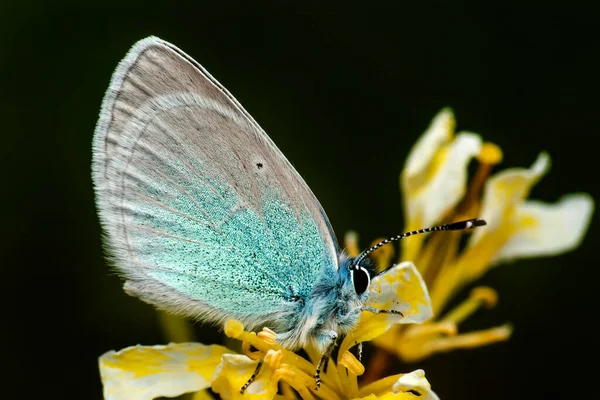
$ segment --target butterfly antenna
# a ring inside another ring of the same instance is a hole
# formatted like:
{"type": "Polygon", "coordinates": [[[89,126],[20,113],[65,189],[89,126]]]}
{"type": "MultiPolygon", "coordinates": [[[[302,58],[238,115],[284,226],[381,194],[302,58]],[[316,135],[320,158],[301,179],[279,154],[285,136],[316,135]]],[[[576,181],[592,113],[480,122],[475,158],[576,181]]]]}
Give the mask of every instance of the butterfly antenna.
{"type": "Polygon", "coordinates": [[[363,259],[373,252],[386,244],[406,238],[413,235],[439,231],[451,231],[473,229],[473,228],[486,225],[486,221],[482,219],[470,219],[462,221],[432,227],[408,232],[386,239],[376,244],[360,253],[352,264],[353,267],[358,266],[363,259]]]}

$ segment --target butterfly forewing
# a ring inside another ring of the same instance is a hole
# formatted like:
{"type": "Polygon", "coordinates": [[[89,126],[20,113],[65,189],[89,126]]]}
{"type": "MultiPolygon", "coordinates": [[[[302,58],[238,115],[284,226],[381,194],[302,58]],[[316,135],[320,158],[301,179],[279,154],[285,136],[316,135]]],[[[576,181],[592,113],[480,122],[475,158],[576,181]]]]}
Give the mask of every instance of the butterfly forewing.
{"type": "Polygon", "coordinates": [[[268,137],[232,96],[195,62],[177,48],[157,38],[148,38],[137,43],[118,66],[104,100],[94,140],[93,174],[99,211],[106,234],[107,247],[115,265],[126,279],[126,289],[144,300],[171,311],[216,321],[231,317],[258,324],[264,322],[294,296],[306,296],[312,289],[320,274],[337,270],[337,249],[334,236],[323,210],[306,184],[268,137]]]}

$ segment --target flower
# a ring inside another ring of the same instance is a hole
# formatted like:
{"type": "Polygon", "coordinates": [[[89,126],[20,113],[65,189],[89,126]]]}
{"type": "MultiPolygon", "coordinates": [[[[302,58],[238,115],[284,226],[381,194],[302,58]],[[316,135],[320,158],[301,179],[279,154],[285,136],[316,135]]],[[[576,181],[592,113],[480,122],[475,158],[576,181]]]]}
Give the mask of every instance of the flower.
{"type": "MultiPolygon", "coordinates": [[[[479,135],[467,132],[454,133],[455,119],[450,109],[444,109],[435,117],[427,130],[413,147],[400,177],[400,182],[404,200],[406,230],[410,231],[443,223],[477,217],[485,219],[488,226],[473,231],[465,246],[461,246],[461,237],[466,232],[447,232],[416,236],[401,242],[401,260],[412,260],[418,268],[430,292],[435,318],[422,325],[408,326],[396,326],[374,340],[376,345],[408,362],[420,360],[436,353],[461,348],[470,348],[508,339],[512,331],[511,325],[507,324],[480,331],[458,334],[458,325],[480,307],[492,308],[497,302],[497,293],[489,287],[478,287],[472,290],[468,298],[454,309],[444,313],[447,303],[467,285],[473,283],[494,266],[514,259],[559,254],[576,248],[581,242],[589,224],[594,207],[593,199],[587,194],[582,193],[566,195],[556,203],[551,204],[526,199],[532,187],[549,169],[550,157],[542,152],[530,168],[510,168],[490,176],[493,167],[502,161],[502,151],[495,144],[485,143],[479,135]],[[474,178],[468,179],[468,165],[474,158],[479,163],[474,178]]],[[[392,246],[386,246],[373,254],[379,269],[387,267],[394,256],[392,246]]],[[[368,369],[372,379],[380,373],[386,357],[375,357],[368,369]]],[[[356,234],[350,233],[345,241],[351,255],[358,254],[356,234]]]]}
{"type": "Polygon", "coordinates": [[[223,346],[194,343],[171,344],[164,346],[133,346],[117,352],[110,351],[100,357],[99,366],[104,388],[104,395],[107,400],[130,399],[150,399],[161,396],[175,396],[189,392],[196,392],[195,399],[201,399],[208,395],[206,389],[210,388],[224,399],[257,399],[294,398],[294,391],[303,399],[313,399],[315,395],[325,400],[359,399],[413,399],[416,393],[424,399],[435,400],[436,396],[426,379],[422,370],[390,376],[360,388],[356,377],[364,373],[364,367],[351,351],[352,347],[376,337],[398,324],[422,323],[432,316],[431,302],[426,288],[416,267],[410,262],[402,262],[374,278],[369,288],[369,299],[366,305],[381,309],[399,311],[403,314],[376,314],[363,311],[359,324],[340,344],[335,362],[330,360],[326,368],[321,375],[321,387],[317,392],[314,375],[320,356],[315,349],[306,348],[307,359],[280,346],[276,341],[276,334],[266,327],[259,333],[247,332],[239,321],[231,320],[225,324],[225,334],[229,337],[241,341],[243,354],[237,354],[223,346]],[[241,394],[240,390],[254,376],[252,381],[241,394]]]}

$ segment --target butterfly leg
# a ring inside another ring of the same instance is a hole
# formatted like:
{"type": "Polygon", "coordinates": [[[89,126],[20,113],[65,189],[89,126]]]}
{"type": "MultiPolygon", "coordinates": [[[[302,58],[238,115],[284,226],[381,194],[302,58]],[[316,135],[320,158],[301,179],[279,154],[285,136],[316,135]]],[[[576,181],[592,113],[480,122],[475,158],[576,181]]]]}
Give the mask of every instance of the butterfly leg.
{"type": "Polygon", "coordinates": [[[368,311],[377,314],[394,314],[399,315],[403,317],[405,315],[401,312],[396,310],[384,310],[378,309],[368,306],[363,306],[361,311],[368,311]]]}
{"type": "Polygon", "coordinates": [[[242,387],[240,390],[240,394],[243,394],[244,392],[249,386],[256,378],[260,371],[262,366],[262,361],[259,361],[255,370],[249,379],[242,387]]]}
{"type": "Polygon", "coordinates": [[[359,361],[361,361],[362,360],[363,344],[362,342],[359,342],[357,346],[358,360],[359,361]]]}
{"type": "Polygon", "coordinates": [[[338,336],[336,332],[332,331],[320,331],[319,334],[326,337],[329,341],[329,343],[317,366],[316,371],[314,376],[316,383],[316,391],[320,390],[321,381],[320,377],[322,368],[323,368],[331,356],[337,344],[338,336]]]}

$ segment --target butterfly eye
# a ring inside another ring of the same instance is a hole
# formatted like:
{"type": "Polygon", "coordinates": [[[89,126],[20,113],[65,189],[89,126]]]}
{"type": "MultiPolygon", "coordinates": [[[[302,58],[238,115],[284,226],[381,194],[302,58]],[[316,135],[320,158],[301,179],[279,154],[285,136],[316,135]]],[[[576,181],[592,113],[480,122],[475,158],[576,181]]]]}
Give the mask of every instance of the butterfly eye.
{"type": "Polygon", "coordinates": [[[351,274],[352,280],[354,286],[355,292],[359,295],[363,294],[367,289],[370,283],[370,277],[368,271],[362,267],[351,270],[351,274]]]}

